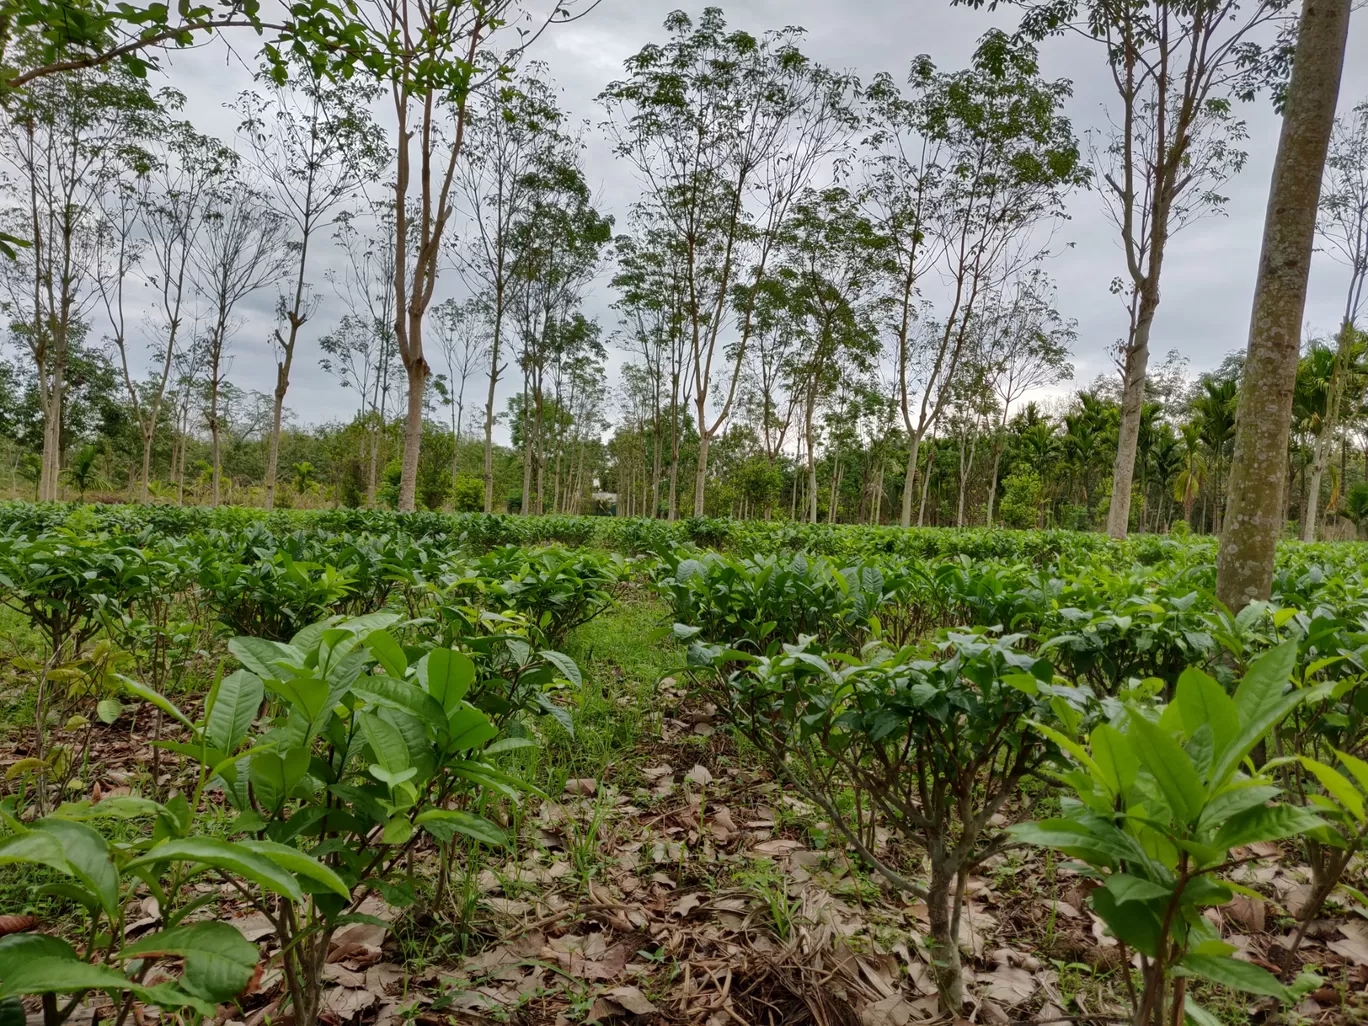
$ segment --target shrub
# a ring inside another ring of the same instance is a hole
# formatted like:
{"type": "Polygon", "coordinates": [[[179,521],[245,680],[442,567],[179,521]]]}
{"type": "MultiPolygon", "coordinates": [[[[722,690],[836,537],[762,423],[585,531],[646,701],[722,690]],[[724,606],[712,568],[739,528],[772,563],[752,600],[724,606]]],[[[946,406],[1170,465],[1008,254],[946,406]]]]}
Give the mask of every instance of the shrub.
{"type": "Polygon", "coordinates": [[[484,511],[484,482],[480,479],[467,474],[457,476],[451,490],[451,502],[453,510],[458,513],[479,513],[484,511]]]}

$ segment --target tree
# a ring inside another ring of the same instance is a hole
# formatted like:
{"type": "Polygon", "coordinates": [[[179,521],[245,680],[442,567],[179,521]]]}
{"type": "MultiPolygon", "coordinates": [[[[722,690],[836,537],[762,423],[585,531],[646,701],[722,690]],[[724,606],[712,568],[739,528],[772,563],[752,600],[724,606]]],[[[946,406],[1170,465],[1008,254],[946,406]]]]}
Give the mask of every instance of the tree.
{"type": "Polygon", "coordinates": [[[1316,229],[1327,251],[1350,269],[1344,309],[1337,339],[1335,362],[1326,400],[1325,422],[1317,438],[1306,513],[1302,526],[1303,541],[1314,541],[1322,477],[1326,469],[1337,430],[1356,339],[1356,321],[1363,307],[1368,279],[1368,100],[1359,104],[1348,117],[1336,123],[1329,150],[1316,229]]]}
{"type": "Polygon", "coordinates": [[[1304,0],[1266,215],[1243,382],[1240,392],[1226,516],[1218,557],[1217,597],[1233,612],[1270,595],[1275,548],[1284,520],[1288,441],[1303,312],[1326,156],[1332,132],[1347,39],[1350,0],[1304,0]]]}
{"type": "Polygon", "coordinates": [[[793,204],[821,166],[844,142],[855,123],[850,101],[855,79],[834,73],[810,61],[798,49],[800,29],[788,28],[758,36],[727,28],[721,9],[708,6],[696,23],[679,10],[665,18],[670,41],[647,46],[625,62],[627,78],[611,83],[599,98],[609,113],[608,129],[617,154],[632,164],[645,183],[641,205],[677,246],[685,303],[688,378],[700,437],[694,496],[694,515],[704,513],[709,445],[730,417],[754,323],[754,301],[735,309],[731,300],[737,284],[749,285],[752,298],[768,273],[780,230],[793,204]],[[721,394],[717,364],[731,365],[721,394]]]}
{"type": "Polygon", "coordinates": [[[0,127],[0,156],[15,175],[2,226],[27,237],[28,243],[12,260],[1,258],[7,295],[4,310],[33,361],[44,422],[39,498],[44,501],[56,500],[60,472],[62,424],[74,326],[85,319],[98,299],[93,283],[98,271],[99,240],[106,229],[100,198],[114,176],[126,168],[129,154],[150,137],[161,107],[146,85],[119,68],[44,79],[13,98],[0,127]]]}
{"type": "Polygon", "coordinates": [[[463,276],[488,306],[491,332],[484,425],[484,455],[485,513],[493,510],[493,434],[496,388],[504,369],[504,336],[515,269],[514,238],[536,202],[537,193],[550,182],[549,169],[565,162],[577,145],[564,129],[565,116],[558,106],[552,86],[541,77],[542,67],[535,64],[517,87],[491,92],[469,111],[465,155],[457,174],[457,183],[473,228],[456,254],[463,276]]]}
{"type": "Polygon", "coordinates": [[[985,524],[992,527],[997,486],[1008,418],[1013,404],[1030,392],[1072,377],[1073,369],[1069,361],[1072,345],[1077,336],[1075,322],[1063,320],[1054,306],[1054,286],[1038,268],[1027,274],[1011,288],[1009,301],[997,300],[984,314],[986,341],[984,353],[988,382],[998,401],[998,422],[994,433],[993,462],[988,491],[985,524]]]}
{"type": "Polygon", "coordinates": [[[263,195],[236,176],[214,190],[208,199],[210,208],[196,243],[193,272],[197,287],[208,303],[207,330],[200,341],[205,353],[207,404],[206,418],[211,433],[212,455],[212,503],[220,504],[222,461],[220,399],[227,370],[227,345],[240,324],[233,316],[240,303],[254,292],[277,283],[285,272],[288,261],[288,226],[284,217],[272,208],[263,195]]]}
{"type": "Polygon", "coordinates": [[[1043,225],[1061,216],[1063,194],[1088,179],[1070,124],[1059,112],[1069,93],[1069,83],[1040,78],[1035,48],[994,30],[981,39],[969,70],[938,74],[928,58],[918,58],[911,69],[912,96],[904,99],[887,75],[877,80],[870,96],[876,113],[868,201],[876,207],[875,224],[892,240],[888,299],[898,372],[900,406],[910,443],[902,501],[902,525],[910,526],[920,443],[948,401],[980,305],[1034,260],[1031,238],[1043,225]],[[918,329],[914,300],[920,279],[928,268],[938,268],[949,292],[937,330],[918,329]],[[917,389],[922,393],[916,418],[911,411],[917,389]]]}
{"type": "MultiPolygon", "coordinates": [[[[239,95],[234,108],[242,119],[237,129],[250,148],[257,177],[269,191],[273,208],[288,221],[290,236],[288,243],[294,267],[293,288],[279,299],[277,315],[287,328],[276,327],[271,336],[276,364],[274,407],[264,482],[264,507],[274,507],[283,407],[300,330],[318,305],[306,280],[311,243],[316,233],[336,223],[337,211],[388,163],[389,157],[380,131],[366,108],[377,92],[354,81],[333,85],[316,77],[306,68],[298,86],[262,93],[249,91],[239,95]]],[[[257,82],[269,85],[269,78],[262,73],[257,82]]]]}
{"type": "Polygon", "coordinates": [[[453,489],[459,476],[460,441],[463,434],[463,416],[467,381],[487,359],[492,348],[483,336],[490,323],[490,310],[481,300],[473,298],[461,305],[452,299],[445,300],[434,309],[438,346],[443,354],[447,369],[445,377],[439,376],[436,382],[439,393],[452,410],[452,435],[454,440],[451,469],[453,489]]]}
{"type": "Polygon", "coordinates": [[[374,506],[378,483],[381,439],[388,421],[389,397],[400,371],[395,334],[394,260],[396,249],[394,234],[396,227],[391,205],[379,202],[371,210],[373,231],[366,235],[356,226],[357,217],[349,211],[341,215],[335,236],[348,258],[341,274],[329,273],[334,287],[349,309],[335,330],[319,341],[325,355],[319,362],[324,370],[337,375],[343,386],[355,390],[360,401],[359,415],[366,427],[362,458],[367,464],[366,504],[374,506]]]}
{"type": "Polygon", "coordinates": [[[1128,329],[1121,350],[1123,393],[1107,531],[1119,539],[1127,534],[1153,321],[1160,302],[1161,274],[1171,236],[1197,218],[1223,206],[1220,186],[1243,166],[1245,154],[1235,145],[1245,136],[1244,124],[1232,116],[1232,94],[1248,94],[1259,62],[1258,31],[1286,5],[1286,0],[1257,0],[1244,9],[1235,3],[1212,3],[1207,0],[1050,0],[1029,6],[1025,29],[1042,34],[1070,27],[1104,45],[1119,106],[1111,109],[1105,141],[1097,148],[1098,184],[1108,213],[1120,236],[1127,272],[1114,288],[1127,299],[1128,329]]]}

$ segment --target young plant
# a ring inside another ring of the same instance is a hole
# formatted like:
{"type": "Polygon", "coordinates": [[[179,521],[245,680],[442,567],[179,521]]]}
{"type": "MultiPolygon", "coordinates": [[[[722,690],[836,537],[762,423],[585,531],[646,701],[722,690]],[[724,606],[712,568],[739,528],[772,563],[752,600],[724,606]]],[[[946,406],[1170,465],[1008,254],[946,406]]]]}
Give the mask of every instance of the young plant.
{"type": "Polygon", "coordinates": [[[695,644],[689,652],[695,682],[781,774],[815,804],[858,853],[895,888],[927,902],[934,977],[944,1010],[959,1015],[965,997],[958,942],[965,889],[974,869],[1007,845],[1009,837],[992,823],[1026,812],[1011,803],[1022,794],[1022,785],[1053,752],[1054,742],[1028,726],[1026,719],[1052,718],[1072,735],[1091,705],[1089,693],[1057,684],[1050,663],[1012,648],[1020,635],[949,634],[942,658],[930,659],[910,647],[894,653],[874,646],[860,659],[839,653],[821,654],[806,640],[767,658],[695,644]],[[925,851],[930,873],[924,884],[877,845],[876,826],[895,828],[925,851]]]}
{"type": "Polygon", "coordinates": [[[58,1026],[71,1017],[87,994],[101,991],[113,1002],[113,1026],[143,1020],[134,1007],[138,1001],[175,1012],[188,1011],[209,1019],[218,1016],[218,1005],[239,995],[255,977],[259,958],[258,949],[229,924],[218,921],[188,921],[190,915],[218,897],[217,888],[203,895],[192,884],[203,875],[228,883],[258,904],[302,902],[306,889],[348,893],[334,872],[297,850],[280,845],[234,843],[202,836],[197,819],[203,796],[202,786],[190,801],[181,795],[164,804],[137,797],[115,797],[102,802],[64,805],[51,815],[26,824],[0,808],[7,835],[0,840],[0,863],[26,863],[57,872],[61,880],[38,887],[39,892],[73,901],[83,912],[79,946],[44,934],[14,934],[0,939],[0,1010],[23,1012],[10,1003],[19,997],[42,996],[42,1026],[58,1026]],[[125,942],[125,910],[136,893],[146,889],[157,902],[155,931],[125,942]],[[143,835],[126,844],[108,841],[91,823],[109,819],[150,820],[143,835]],[[150,985],[147,981],[154,967],[163,978],[176,971],[175,975],[150,985]]]}
{"type": "Polygon", "coordinates": [[[483,814],[501,797],[516,800],[527,787],[490,762],[498,752],[533,744],[529,739],[498,735],[525,706],[516,705],[519,684],[482,672],[468,652],[428,644],[406,648],[392,631],[399,614],[377,613],[351,619],[331,618],[304,628],[287,643],[264,638],[234,638],[228,648],[244,666],[215,684],[200,722],[192,723],[167,703],[172,715],[192,731],[192,742],[161,742],[162,746],[199,762],[202,782],[220,788],[237,817],[231,829],[249,836],[242,846],[283,859],[295,856],[318,860],[342,886],[312,887],[300,899],[256,903],[275,927],[296,1024],[311,1026],[318,1017],[323,989],[323,973],[335,929],[357,918],[362,901],[376,890],[389,897],[403,892],[392,887],[408,856],[424,839],[447,846],[458,835],[491,846],[507,845],[505,832],[483,814]],[[269,715],[256,721],[265,698],[269,715]]]}
{"type": "Polygon", "coordinates": [[[1018,840],[1059,850],[1080,861],[1101,885],[1091,892],[1091,906],[1120,944],[1124,964],[1137,952],[1141,962],[1139,986],[1126,974],[1133,1026],[1178,1026],[1187,1018],[1201,1024],[1217,1022],[1187,994],[1187,980],[1195,976],[1242,991],[1290,1000],[1295,994],[1264,969],[1231,957],[1234,947],[1223,942],[1201,910],[1229,902],[1241,888],[1223,877],[1238,863],[1230,849],[1322,829],[1324,821],[1308,809],[1272,803],[1280,792],[1266,769],[1257,769],[1248,758],[1258,744],[1313,690],[1287,690],[1297,650],[1291,641],[1269,651],[1251,664],[1232,698],[1211,676],[1191,668],[1179,676],[1172,703],[1156,708],[1127,703],[1080,743],[1041,723],[1036,728],[1067,754],[1063,780],[1076,796],[1063,801],[1062,817],[1010,828],[1018,840]]]}

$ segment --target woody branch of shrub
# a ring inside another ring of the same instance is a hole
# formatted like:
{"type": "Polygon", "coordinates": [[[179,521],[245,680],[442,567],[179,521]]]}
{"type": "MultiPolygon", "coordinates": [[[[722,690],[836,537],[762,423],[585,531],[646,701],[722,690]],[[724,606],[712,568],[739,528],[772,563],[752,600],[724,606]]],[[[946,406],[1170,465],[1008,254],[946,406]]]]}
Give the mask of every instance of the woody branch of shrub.
{"type": "Polygon", "coordinates": [[[1021,636],[949,633],[933,659],[916,648],[867,647],[862,657],[818,651],[807,638],[767,658],[695,642],[688,653],[692,679],[698,691],[725,712],[733,727],[761,752],[772,768],[819,808],[860,857],[895,889],[927,903],[932,972],[944,1010],[958,1014],[965,1000],[958,941],[967,880],[977,867],[1012,843],[1002,828],[1011,820],[1028,817],[1034,801],[1021,787],[1055,752],[1053,741],[1027,726],[1027,720],[1052,722],[1066,737],[1075,735],[1092,703],[1090,692],[1056,683],[1051,663],[1014,649],[1021,636]],[[927,861],[925,881],[877,843],[879,826],[896,830],[922,849],[927,861]]]}

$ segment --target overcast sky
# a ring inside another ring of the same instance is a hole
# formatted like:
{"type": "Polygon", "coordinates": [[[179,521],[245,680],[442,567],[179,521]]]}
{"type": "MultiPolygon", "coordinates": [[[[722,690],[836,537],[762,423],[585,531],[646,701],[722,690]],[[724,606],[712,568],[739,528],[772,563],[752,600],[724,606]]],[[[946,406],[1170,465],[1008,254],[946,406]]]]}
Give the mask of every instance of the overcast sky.
{"type": "MultiPolygon", "coordinates": [[[[1224,215],[1197,222],[1173,239],[1163,273],[1162,300],[1152,336],[1152,366],[1173,348],[1188,356],[1193,373],[1214,367],[1228,352],[1245,347],[1266,196],[1280,123],[1266,99],[1238,108],[1249,127],[1249,160],[1241,175],[1224,188],[1230,199],[1224,215]]],[[[966,66],[978,38],[991,26],[1011,27],[1011,15],[950,7],[946,0],[733,0],[723,5],[730,26],[756,32],[789,24],[807,29],[806,52],[825,65],[852,71],[866,81],[885,69],[902,81],[911,58],[925,52],[945,71],[966,66]]],[[[1124,331],[1124,309],[1107,286],[1124,269],[1121,252],[1096,194],[1080,191],[1067,202],[1070,218],[1056,237],[1060,254],[1046,268],[1059,284],[1058,308],[1079,323],[1075,383],[1082,384],[1113,370],[1107,351],[1124,331]]],[[[585,19],[547,31],[531,56],[544,62],[563,92],[564,106],[576,119],[602,120],[594,96],[622,71],[623,61],[646,43],[666,39],[660,22],[678,3],[649,0],[605,0],[585,19]]],[[[334,255],[324,250],[309,274],[326,302],[303,332],[287,405],[298,424],[349,418],[355,399],[318,368],[318,339],[342,314],[321,274],[334,255]]],[[[230,139],[237,118],[221,106],[251,81],[243,57],[216,44],[175,58],[168,81],[189,95],[188,114],[200,128],[230,139]]],[[[1076,37],[1047,42],[1041,52],[1043,74],[1072,79],[1075,92],[1068,111],[1078,133],[1102,123],[1102,105],[1111,99],[1108,74],[1100,47],[1076,37]]],[[[231,379],[243,387],[269,391],[275,382],[267,340],[275,294],[256,295],[235,340],[231,379]]],[[[615,159],[601,133],[590,131],[586,161],[589,180],[621,227],[635,188],[630,170],[615,159]]],[[[1308,331],[1328,334],[1337,327],[1347,275],[1345,268],[1318,254],[1312,273],[1306,316],[1308,331]]],[[[1341,113],[1368,96],[1368,10],[1355,14],[1340,101],[1341,113]]],[[[585,304],[609,332],[615,326],[606,279],[601,279],[585,304]]],[[[460,294],[461,286],[452,272],[439,294],[460,294]]],[[[684,5],[684,10],[697,15],[703,5],[684,5]]]]}

